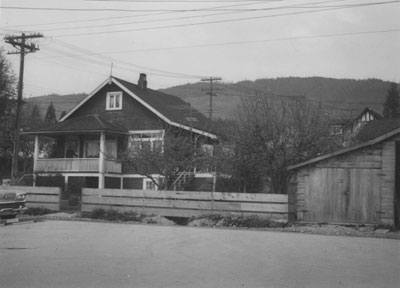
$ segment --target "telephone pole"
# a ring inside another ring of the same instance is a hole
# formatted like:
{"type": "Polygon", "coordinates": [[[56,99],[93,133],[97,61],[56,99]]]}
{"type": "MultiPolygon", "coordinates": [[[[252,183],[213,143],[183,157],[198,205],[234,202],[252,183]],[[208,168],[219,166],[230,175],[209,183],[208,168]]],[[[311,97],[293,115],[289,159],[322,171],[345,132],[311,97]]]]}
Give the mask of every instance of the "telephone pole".
{"type": "Polygon", "coordinates": [[[220,77],[210,77],[208,78],[202,78],[201,81],[205,82],[209,82],[210,84],[210,88],[208,92],[206,94],[210,96],[209,107],[209,118],[211,122],[212,120],[212,116],[213,112],[212,105],[212,97],[214,96],[218,96],[212,92],[216,89],[214,88],[213,87],[213,82],[215,81],[222,80],[222,78],[220,77]]]}
{"type": "Polygon", "coordinates": [[[15,134],[14,145],[12,163],[11,178],[12,184],[17,184],[18,180],[18,160],[20,141],[21,112],[22,108],[23,85],[24,65],[24,59],[26,54],[35,52],[40,49],[36,44],[32,43],[27,43],[27,40],[37,38],[41,38],[44,36],[39,33],[29,35],[23,34],[16,36],[8,36],[4,37],[5,42],[11,45],[18,50],[11,52],[7,54],[19,54],[20,58],[19,79],[17,95],[17,108],[16,113],[15,134]]]}

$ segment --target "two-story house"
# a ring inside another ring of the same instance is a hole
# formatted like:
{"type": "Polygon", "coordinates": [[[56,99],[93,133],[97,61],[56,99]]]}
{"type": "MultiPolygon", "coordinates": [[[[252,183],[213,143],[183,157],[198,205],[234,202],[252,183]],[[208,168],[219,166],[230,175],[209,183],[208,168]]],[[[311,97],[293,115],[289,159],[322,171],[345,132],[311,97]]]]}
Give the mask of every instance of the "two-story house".
{"type": "Polygon", "coordinates": [[[380,114],[373,110],[368,107],[355,117],[356,118],[342,119],[333,122],[330,126],[330,133],[338,138],[342,143],[345,148],[350,145],[352,140],[368,122],[375,120],[379,120],[383,118],[380,114]]]}
{"type": "MultiPolygon", "coordinates": [[[[189,104],[178,97],[147,88],[146,74],[141,74],[136,84],[111,76],[102,83],[90,94],[55,124],[24,133],[35,136],[34,163],[34,182],[45,179],[50,183],[54,175],[64,180],[66,186],[73,180],[78,178],[85,183],[84,187],[99,188],[145,189],[155,189],[152,181],[142,175],[136,174],[127,166],[117,161],[117,156],[133,145],[135,141],[145,142],[151,146],[162,145],[167,129],[173,129],[187,132],[195,141],[196,145],[203,145],[209,149],[217,142],[217,137],[210,129],[210,121],[202,114],[194,109],[189,108],[189,104]]],[[[215,173],[197,169],[193,175],[198,183],[204,182],[212,183],[215,178],[215,173]]]]}

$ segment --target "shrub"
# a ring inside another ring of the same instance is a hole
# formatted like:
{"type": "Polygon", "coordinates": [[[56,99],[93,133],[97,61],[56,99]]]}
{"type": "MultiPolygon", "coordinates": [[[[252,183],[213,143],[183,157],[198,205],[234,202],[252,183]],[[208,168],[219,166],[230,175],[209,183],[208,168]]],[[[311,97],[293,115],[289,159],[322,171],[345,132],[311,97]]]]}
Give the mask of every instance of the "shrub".
{"type": "Polygon", "coordinates": [[[37,208],[31,207],[29,207],[25,212],[26,215],[37,216],[39,216],[49,214],[55,213],[57,212],[46,208],[40,207],[35,207],[37,208]]]}
{"type": "Polygon", "coordinates": [[[98,219],[110,221],[118,221],[122,222],[133,221],[141,221],[145,216],[145,215],[131,211],[122,212],[116,211],[118,210],[110,209],[106,210],[102,208],[97,208],[99,209],[94,209],[90,216],[90,218],[94,219],[98,219]]]}
{"type": "Polygon", "coordinates": [[[210,223],[210,226],[215,226],[218,222],[221,226],[228,227],[236,227],[257,228],[272,228],[285,227],[287,223],[276,222],[272,220],[264,218],[259,217],[255,215],[251,216],[244,216],[228,215],[213,214],[205,215],[195,218],[196,219],[207,219],[206,223],[210,223]]]}

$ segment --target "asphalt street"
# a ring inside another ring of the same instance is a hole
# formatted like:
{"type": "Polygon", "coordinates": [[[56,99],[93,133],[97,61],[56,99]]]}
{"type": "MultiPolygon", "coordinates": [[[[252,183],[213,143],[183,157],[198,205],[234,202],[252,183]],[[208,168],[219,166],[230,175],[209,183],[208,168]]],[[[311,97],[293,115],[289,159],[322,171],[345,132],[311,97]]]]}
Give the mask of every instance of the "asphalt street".
{"type": "Polygon", "coordinates": [[[46,221],[35,223],[21,223],[0,227],[0,287],[14,288],[35,287],[41,288],[52,287],[203,287],[341,287],[399,287],[400,279],[400,240],[387,239],[314,235],[298,233],[187,227],[104,223],[69,221],[46,221]]]}

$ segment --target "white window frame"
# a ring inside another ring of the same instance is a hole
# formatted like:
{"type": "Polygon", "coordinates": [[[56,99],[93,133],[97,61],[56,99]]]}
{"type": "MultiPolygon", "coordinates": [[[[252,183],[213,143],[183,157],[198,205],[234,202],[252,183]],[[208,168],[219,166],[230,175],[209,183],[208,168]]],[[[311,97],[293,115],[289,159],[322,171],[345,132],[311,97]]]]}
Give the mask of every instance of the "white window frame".
{"type": "Polygon", "coordinates": [[[154,190],[152,191],[158,190],[158,186],[150,179],[146,178],[143,178],[143,190],[154,190]],[[148,183],[151,187],[152,185],[152,189],[146,189],[148,188],[147,185],[148,183]]]}
{"type": "Polygon", "coordinates": [[[106,103],[106,110],[121,110],[122,108],[122,99],[123,99],[122,95],[122,91],[117,91],[119,92],[107,92],[106,103]],[[116,107],[117,100],[116,102],[117,96],[119,99],[119,105],[120,106],[116,107]],[[112,106],[111,108],[111,97],[114,97],[112,103],[113,108],[112,106]]]}
{"type": "Polygon", "coordinates": [[[153,151],[154,147],[154,142],[157,141],[161,141],[162,149],[164,148],[164,142],[165,130],[136,130],[134,131],[129,131],[129,135],[131,136],[141,134],[147,134],[151,133],[158,134],[162,134],[160,135],[162,136],[158,137],[140,138],[134,139],[133,138],[129,140],[128,147],[128,148],[132,147],[130,146],[133,141],[142,142],[150,142],[150,146],[153,151]]]}

